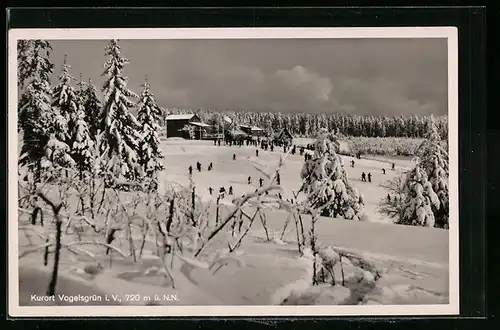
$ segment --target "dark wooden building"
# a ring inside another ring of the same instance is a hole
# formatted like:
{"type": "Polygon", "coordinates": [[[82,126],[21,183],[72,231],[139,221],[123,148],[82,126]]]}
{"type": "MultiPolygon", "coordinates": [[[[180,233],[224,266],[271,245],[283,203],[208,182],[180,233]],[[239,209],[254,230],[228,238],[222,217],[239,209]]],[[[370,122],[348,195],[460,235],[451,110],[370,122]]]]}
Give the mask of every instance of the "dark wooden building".
{"type": "MultiPolygon", "coordinates": [[[[197,115],[193,114],[173,114],[175,115],[170,115],[165,118],[166,126],[166,134],[167,138],[176,137],[190,139],[189,131],[184,131],[183,128],[187,125],[194,123],[200,123],[201,121],[197,115]]],[[[193,127],[195,132],[200,130],[193,127]]],[[[194,138],[200,138],[199,136],[194,138]]],[[[200,135],[200,133],[197,134],[200,135]]]]}
{"type": "Polygon", "coordinates": [[[259,127],[246,125],[239,125],[239,129],[244,132],[249,136],[254,137],[261,137],[265,136],[265,131],[259,127]]]}

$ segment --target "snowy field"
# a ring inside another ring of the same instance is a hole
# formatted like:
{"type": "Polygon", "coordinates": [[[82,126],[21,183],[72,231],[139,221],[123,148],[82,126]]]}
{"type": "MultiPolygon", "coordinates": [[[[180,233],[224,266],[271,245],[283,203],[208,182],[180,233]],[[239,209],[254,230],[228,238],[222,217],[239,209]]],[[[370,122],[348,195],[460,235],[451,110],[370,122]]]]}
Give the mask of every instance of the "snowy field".
{"type": "MultiPolygon", "coordinates": [[[[175,289],[170,288],[153,254],[154,247],[146,245],[144,258],[137,263],[115,257],[111,265],[103,258],[102,269],[94,271],[91,260],[62,251],[58,292],[67,295],[118,295],[122,297],[137,293],[141,297],[140,301],[123,301],[119,304],[206,305],[265,305],[279,303],[286,285],[298,285],[308,277],[308,268],[297,252],[295,228],[292,223],[283,231],[287,215],[284,211],[266,211],[267,227],[272,241],[267,241],[263,225],[257,221],[241,246],[238,262],[229,263],[218,271],[188,267],[177,259],[172,261],[172,271],[175,278],[175,289]],[[145,301],[142,297],[150,297],[156,294],[172,298],[158,302],[145,301]]],[[[361,256],[372,262],[384,274],[378,281],[367,289],[361,285],[357,289],[353,287],[346,293],[343,286],[320,286],[321,291],[299,303],[313,304],[435,304],[448,302],[448,231],[433,228],[393,225],[377,211],[377,202],[388,194],[382,185],[410,164],[399,159],[395,171],[390,171],[390,163],[383,159],[358,159],[354,168],[349,165],[351,158],[342,156],[350,181],[364,195],[366,218],[361,222],[326,218],[322,218],[317,225],[318,238],[321,243],[361,256]],[[361,182],[361,172],[372,173],[372,183],[361,182]],[[382,168],[386,168],[386,175],[382,175],[382,168]]],[[[173,139],[162,142],[166,168],[161,179],[188,186],[188,167],[193,165],[193,177],[197,192],[207,203],[214,200],[219,188],[232,186],[236,197],[258,189],[261,174],[252,166],[253,161],[268,169],[276,167],[281,150],[272,152],[259,149],[259,157],[255,155],[255,147],[219,147],[208,141],[186,141],[173,139]],[[202,172],[196,172],[196,161],[202,163],[202,172]],[[213,171],[207,171],[207,165],[213,162],[213,171]],[[214,189],[213,197],[209,195],[208,186],[214,189]],[[252,176],[252,185],[247,183],[247,176],[252,176]],[[234,152],[236,160],[231,159],[234,152]]],[[[50,267],[43,266],[40,254],[34,253],[20,259],[20,305],[72,304],[67,302],[35,302],[29,299],[31,294],[44,294],[50,278],[50,267]]],[[[304,158],[298,154],[289,156],[281,173],[281,183],[287,193],[282,197],[287,198],[300,187],[300,171],[304,158]]],[[[224,234],[210,249],[225,248],[224,234]]],[[[230,206],[232,197],[225,197],[222,215],[230,206]]],[[[27,242],[27,237],[20,232],[20,248],[27,242]]],[[[304,216],[305,231],[309,229],[308,217],[304,216]]],[[[115,304],[118,302],[93,302],[93,304],[115,304]]],[[[103,247],[92,246],[96,253],[103,247]]]]}
{"type": "MultiPolygon", "coordinates": [[[[174,139],[163,142],[162,147],[165,157],[165,165],[168,170],[162,173],[164,180],[188,186],[188,167],[193,166],[193,179],[197,189],[197,193],[207,200],[211,199],[215,201],[219,187],[224,186],[227,192],[229,185],[233,187],[235,197],[247,193],[252,192],[259,187],[259,179],[264,176],[252,165],[255,163],[268,172],[276,167],[283,152],[282,148],[276,148],[273,152],[260,149],[258,158],[255,152],[257,148],[245,146],[239,147],[214,146],[212,141],[187,141],[174,139]],[[202,172],[196,171],[196,164],[198,160],[202,165],[202,172]],[[215,189],[213,195],[210,199],[208,187],[215,189]],[[209,163],[213,163],[213,171],[206,171],[209,163]],[[247,176],[251,176],[252,184],[248,185],[247,176]],[[232,160],[232,154],[236,154],[236,160],[232,160]]],[[[402,158],[374,156],[369,159],[357,159],[348,156],[341,156],[348,174],[349,181],[363,194],[366,214],[369,221],[383,222],[387,223],[392,221],[377,211],[378,202],[388,194],[383,186],[387,181],[399,175],[410,167],[410,160],[402,158]],[[361,176],[363,172],[367,175],[372,173],[372,182],[361,182],[361,176]],[[396,164],[396,171],[390,171],[392,161],[396,164]],[[350,161],[355,159],[355,168],[350,167],[350,161]],[[382,168],[386,168],[386,175],[382,173],[382,168]]],[[[297,148],[297,154],[288,156],[285,164],[280,173],[281,177],[281,186],[286,190],[285,199],[293,197],[293,191],[297,192],[301,185],[300,173],[305,157],[300,156],[297,148]]],[[[299,142],[310,143],[314,140],[301,138],[299,142]]],[[[230,203],[232,197],[228,196],[223,202],[230,203]]]]}

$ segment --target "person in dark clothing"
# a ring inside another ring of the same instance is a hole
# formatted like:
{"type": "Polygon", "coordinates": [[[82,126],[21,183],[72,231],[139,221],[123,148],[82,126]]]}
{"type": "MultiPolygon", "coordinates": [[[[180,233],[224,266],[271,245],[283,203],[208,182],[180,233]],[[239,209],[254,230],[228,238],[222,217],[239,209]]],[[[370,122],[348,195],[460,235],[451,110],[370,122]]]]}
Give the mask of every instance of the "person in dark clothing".
{"type": "Polygon", "coordinates": [[[232,156],[233,161],[236,160],[236,154],[233,154],[233,158],[232,156]]]}
{"type": "Polygon", "coordinates": [[[368,182],[371,182],[371,178],[372,176],[370,172],[368,175],[368,182]]]}
{"type": "Polygon", "coordinates": [[[390,202],[391,202],[391,198],[389,193],[387,196],[387,201],[390,202]]]}
{"type": "Polygon", "coordinates": [[[248,176],[248,180],[247,178],[248,184],[251,184],[251,176],[248,176]]]}
{"type": "Polygon", "coordinates": [[[219,148],[221,145],[221,141],[222,140],[218,139],[218,144],[219,148]]]}
{"type": "Polygon", "coordinates": [[[213,189],[214,188],[210,187],[207,189],[209,190],[209,194],[212,195],[213,191],[213,189]]]}
{"type": "Polygon", "coordinates": [[[208,171],[211,171],[213,167],[213,166],[212,162],[211,162],[208,167],[208,171]]]}
{"type": "Polygon", "coordinates": [[[281,180],[280,179],[280,175],[278,171],[276,174],[276,179],[277,185],[280,185],[281,180]]]}
{"type": "Polygon", "coordinates": [[[259,180],[259,186],[262,187],[263,185],[263,180],[261,177],[259,180]]]}
{"type": "Polygon", "coordinates": [[[353,167],[354,169],[355,165],[355,161],[353,160],[351,160],[351,167],[353,167]]]}
{"type": "Polygon", "coordinates": [[[300,147],[300,155],[301,157],[304,153],[304,147],[300,147]]]}
{"type": "Polygon", "coordinates": [[[271,152],[275,151],[274,150],[274,146],[272,143],[270,147],[271,152]]]}
{"type": "Polygon", "coordinates": [[[194,167],[190,166],[188,168],[189,175],[192,175],[193,168],[194,167]]]}
{"type": "Polygon", "coordinates": [[[196,167],[197,165],[197,169],[200,173],[201,171],[201,164],[198,160],[196,167]]]}
{"type": "Polygon", "coordinates": [[[217,144],[217,139],[214,139],[214,146],[218,145],[217,144]]]}
{"type": "Polygon", "coordinates": [[[361,180],[362,182],[366,182],[366,174],[363,172],[361,176],[361,180]]]}
{"type": "Polygon", "coordinates": [[[392,163],[392,169],[394,172],[395,168],[395,163],[392,163]]]}
{"type": "Polygon", "coordinates": [[[382,170],[382,171],[385,176],[386,172],[385,168],[382,169],[382,170]]]}
{"type": "Polygon", "coordinates": [[[229,195],[233,195],[233,187],[231,186],[230,185],[228,193],[229,195]]]}
{"type": "Polygon", "coordinates": [[[294,155],[296,154],[296,145],[294,145],[291,152],[293,156],[294,155]]]}
{"type": "Polygon", "coordinates": [[[259,155],[259,151],[260,150],[256,149],[256,157],[260,156],[259,155]]]}
{"type": "Polygon", "coordinates": [[[259,192],[258,191],[258,189],[255,189],[255,193],[259,192]]]}
{"type": "Polygon", "coordinates": [[[220,187],[219,192],[220,195],[223,200],[224,198],[224,196],[226,191],[224,187],[220,187]]]}
{"type": "Polygon", "coordinates": [[[278,193],[278,197],[281,201],[282,200],[282,196],[281,193],[278,193]]]}

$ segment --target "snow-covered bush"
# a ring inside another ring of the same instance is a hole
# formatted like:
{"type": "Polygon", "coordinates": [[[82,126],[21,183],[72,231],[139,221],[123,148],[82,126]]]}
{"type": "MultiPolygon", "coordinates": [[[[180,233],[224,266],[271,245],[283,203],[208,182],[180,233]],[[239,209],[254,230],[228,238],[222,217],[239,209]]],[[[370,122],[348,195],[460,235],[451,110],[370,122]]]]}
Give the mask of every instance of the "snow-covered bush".
{"type": "Polygon", "coordinates": [[[346,172],[344,168],[342,160],[337,153],[339,146],[337,139],[333,134],[324,131],[320,135],[315,144],[314,156],[304,163],[301,173],[301,177],[303,181],[303,191],[308,195],[307,200],[310,208],[321,210],[321,216],[337,217],[358,220],[362,213],[363,207],[362,197],[358,191],[349,183],[346,172]]]}
{"type": "Polygon", "coordinates": [[[413,170],[407,173],[406,181],[404,183],[403,190],[405,198],[403,204],[403,213],[402,217],[395,222],[399,224],[433,227],[435,223],[435,218],[433,209],[439,209],[440,205],[439,198],[433,190],[432,184],[428,180],[426,172],[417,164],[413,170]]]}

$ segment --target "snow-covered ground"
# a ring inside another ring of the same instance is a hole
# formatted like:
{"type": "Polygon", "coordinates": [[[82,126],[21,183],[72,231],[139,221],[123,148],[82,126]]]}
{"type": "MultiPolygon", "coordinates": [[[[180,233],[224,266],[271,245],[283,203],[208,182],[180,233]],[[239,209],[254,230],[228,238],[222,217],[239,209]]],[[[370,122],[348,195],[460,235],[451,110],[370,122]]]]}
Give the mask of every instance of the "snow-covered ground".
{"type": "MultiPolygon", "coordinates": [[[[265,170],[272,170],[276,167],[284,149],[278,147],[272,152],[258,148],[260,156],[256,157],[256,147],[243,146],[239,147],[214,146],[212,141],[197,141],[167,140],[162,143],[162,148],[165,155],[164,163],[167,170],[163,172],[162,179],[188,186],[188,167],[193,166],[193,179],[198,193],[206,200],[211,199],[215,201],[219,188],[223,186],[227,192],[229,185],[233,187],[235,197],[252,191],[259,187],[259,177],[265,179],[261,173],[255,169],[253,163],[257,163],[265,170]],[[198,172],[195,165],[199,161],[202,165],[202,171],[198,172]],[[210,162],[214,163],[212,171],[206,171],[210,162]],[[209,194],[209,187],[215,189],[211,198],[209,194]],[[252,184],[247,183],[248,176],[251,176],[252,184]],[[236,161],[232,159],[232,154],[236,154],[236,161]]],[[[382,185],[409,167],[411,162],[402,159],[394,160],[396,164],[396,171],[390,171],[392,159],[385,159],[380,156],[372,159],[357,159],[347,156],[341,156],[351,182],[363,195],[365,204],[365,213],[370,221],[384,222],[386,223],[392,221],[377,211],[379,200],[387,196],[387,191],[382,185]],[[361,176],[363,172],[372,174],[372,182],[361,182],[361,176]],[[355,159],[355,167],[350,167],[350,161],[355,159]],[[386,175],[382,173],[382,168],[386,168],[386,175]]],[[[301,185],[300,173],[304,158],[298,154],[288,156],[285,164],[280,173],[281,177],[281,186],[286,190],[285,199],[293,197],[293,191],[297,192],[301,185]]],[[[227,196],[223,202],[229,203],[232,197],[227,196]]]]}
{"type": "MultiPolygon", "coordinates": [[[[93,262],[80,256],[76,257],[66,250],[62,252],[58,293],[73,294],[119,295],[123,298],[126,294],[138,293],[141,297],[165,294],[172,298],[155,304],[198,305],[266,305],[272,302],[276,293],[288,284],[303,280],[308,275],[308,266],[298,256],[293,220],[282,237],[283,227],[287,216],[285,212],[274,210],[267,210],[266,214],[268,231],[274,241],[265,242],[265,233],[261,223],[257,220],[241,247],[240,263],[230,263],[215,273],[213,269],[191,268],[175,257],[172,272],[175,278],[176,290],[166,285],[161,266],[152,254],[153,246],[146,246],[145,253],[152,256],[137,263],[114,256],[110,268],[108,258],[103,253],[103,247],[95,246],[88,247],[96,255],[102,255],[101,262],[104,268],[95,275],[88,275],[88,268],[93,262]]],[[[372,159],[355,160],[355,168],[350,167],[351,158],[342,156],[349,178],[355,187],[364,195],[365,209],[369,221],[350,221],[338,219],[322,218],[317,225],[318,238],[321,243],[364,256],[383,271],[383,276],[370,291],[364,293],[364,303],[399,304],[447,303],[448,298],[448,231],[440,229],[394,225],[376,211],[378,201],[388,193],[381,185],[401,171],[410,163],[397,162],[397,171],[390,171],[390,163],[372,159]],[[361,172],[372,173],[372,183],[361,182],[361,172]],[[386,175],[382,175],[382,168],[386,168],[386,175]]],[[[166,167],[162,179],[188,186],[188,166],[193,166],[193,177],[197,191],[206,201],[215,200],[219,187],[233,187],[236,196],[251,192],[258,188],[261,175],[251,163],[256,162],[269,169],[276,167],[282,150],[266,151],[259,149],[259,157],[255,156],[256,147],[219,147],[208,141],[165,140],[162,144],[166,167]],[[202,163],[202,172],[196,172],[196,161],[202,163]],[[206,171],[209,162],[213,162],[213,171],[206,171]],[[207,192],[210,185],[214,190],[213,197],[207,192]],[[247,176],[252,176],[252,185],[247,184],[247,176]],[[236,160],[231,159],[234,152],[236,160]]],[[[20,259],[20,302],[23,306],[36,304],[28,299],[31,294],[44,294],[50,277],[50,266],[44,267],[39,252],[20,259]]],[[[281,183],[287,192],[283,198],[289,198],[301,185],[299,174],[304,158],[297,154],[289,156],[281,173],[281,183]]],[[[226,247],[227,241],[222,237],[212,244],[207,252],[226,247]]],[[[20,247],[27,242],[26,236],[20,232],[20,247]]],[[[315,301],[334,304],[333,300],[323,297],[315,301]]],[[[305,231],[310,227],[308,217],[304,216],[305,231]]],[[[232,197],[226,197],[224,203],[228,209],[232,197]]],[[[150,304],[143,301],[137,302],[121,302],[127,304],[150,304]]],[[[221,214],[227,211],[223,207],[221,214]]],[[[331,293],[332,297],[340,293],[331,293]]]]}

